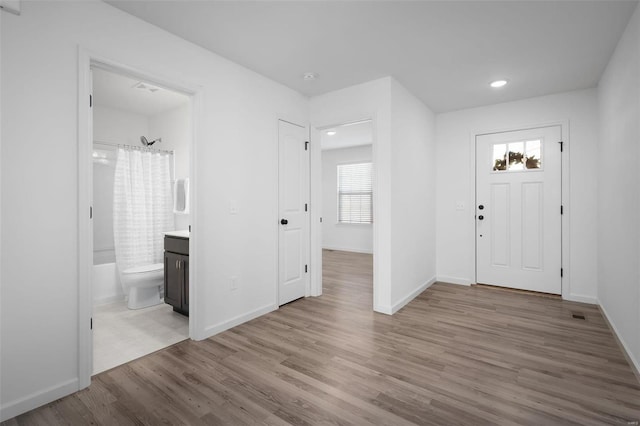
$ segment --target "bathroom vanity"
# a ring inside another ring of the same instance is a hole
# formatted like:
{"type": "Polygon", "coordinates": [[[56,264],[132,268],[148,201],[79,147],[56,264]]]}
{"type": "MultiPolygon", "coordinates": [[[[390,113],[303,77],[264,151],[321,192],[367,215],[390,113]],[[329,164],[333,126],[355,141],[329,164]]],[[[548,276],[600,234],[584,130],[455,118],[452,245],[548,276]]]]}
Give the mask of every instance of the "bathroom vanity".
{"type": "Polygon", "coordinates": [[[189,231],[175,231],[165,233],[164,242],[164,302],[173,306],[173,311],[189,316],[189,231]]]}

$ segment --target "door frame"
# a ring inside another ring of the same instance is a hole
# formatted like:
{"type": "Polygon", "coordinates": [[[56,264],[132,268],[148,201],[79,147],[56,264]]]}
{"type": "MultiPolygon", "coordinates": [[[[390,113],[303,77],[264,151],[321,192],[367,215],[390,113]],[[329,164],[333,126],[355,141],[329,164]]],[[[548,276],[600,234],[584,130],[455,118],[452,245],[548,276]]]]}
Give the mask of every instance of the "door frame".
{"type": "Polygon", "coordinates": [[[561,203],[563,207],[563,213],[561,217],[561,265],[563,272],[561,279],[561,295],[563,299],[591,303],[592,301],[571,294],[570,241],[570,176],[570,145],[569,119],[563,120],[496,128],[480,129],[471,132],[469,137],[470,157],[470,186],[471,190],[469,196],[469,224],[472,231],[469,243],[473,246],[471,263],[473,267],[473,276],[471,284],[477,284],[477,248],[476,239],[477,235],[476,228],[477,223],[475,215],[477,202],[476,197],[477,190],[476,175],[476,151],[477,137],[490,134],[534,129],[543,127],[560,126],[563,145],[563,151],[561,157],[561,203]]]}
{"type": "MultiPolygon", "coordinates": [[[[91,70],[93,66],[117,73],[135,77],[152,82],[158,86],[182,93],[190,98],[191,116],[191,126],[189,170],[190,188],[193,194],[197,194],[197,181],[192,177],[197,176],[196,164],[198,135],[204,120],[202,116],[203,108],[203,97],[202,88],[179,81],[159,76],[149,69],[140,69],[129,66],[123,62],[79,46],[78,51],[78,176],[78,288],[78,390],[90,386],[93,370],[93,336],[92,327],[93,297],[92,280],[93,258],[93,223],[88,214],[93,200],[91,153],[93,142],[93,130],[90,120],[89,97],[92,93],[91,70]]],[[[190,306],[189,327],[189,338],[199,340],[199,321],[197,303],[190,306]]],[[[191,226],[198,230],[197,203],[197,196],[191,196],[190,201],[191,226]]],[[[197,299],[197,268],[190,267],[190,283],[189,293],[192,298],[197,299]]],[[[190,236],[190,265],[197,264],[197,232],[190,236]]]]}
{"type": "Polygon", "coordinates": [[[322,256],[322,217],[323,213],[322,206],[322,169],[321,130],[350,123],[370,120],[372,124],[372,141],[373,201],[373,214],[374,220],[372,225],[373,241],[373,287],[372,310],[375,311],[377,290],[379,292],[379,284],[376,279],[378,266],[376,253],[379,246],[378,238],[379,234],[377,217],[380,217],[378,199],[379,190],[378,169],[377,119],[375,113],[361,115],[347,116],[343,119],[329,122],[312,123],[310,127],[311,148],[310,155],[311,217],[311,262],[314,266],[312,271],[311,296],[322,296],[322,269],[323,265],[322,256]]]}

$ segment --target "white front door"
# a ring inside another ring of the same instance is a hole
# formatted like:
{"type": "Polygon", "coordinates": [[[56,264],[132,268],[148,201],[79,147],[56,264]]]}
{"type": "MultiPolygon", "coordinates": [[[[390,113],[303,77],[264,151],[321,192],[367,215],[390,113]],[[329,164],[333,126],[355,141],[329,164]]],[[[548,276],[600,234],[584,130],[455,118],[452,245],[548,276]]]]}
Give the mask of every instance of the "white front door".
{"type": "Polygon", "coordinates": [[[476,235],[477,283],[557,294],[561,292],[561,126],[551,126],[524,130],[481,135],[476,137],[476,235]]]}
{"type": "Polygon", "coordinates": [[[309,277],[308,269],[309,249],[309,222],[308,218],[309,188],[309,155],[307,133],[306,128],[283,121],[279,121],[279,260],[279,306],[305,296],[309,277]]]}

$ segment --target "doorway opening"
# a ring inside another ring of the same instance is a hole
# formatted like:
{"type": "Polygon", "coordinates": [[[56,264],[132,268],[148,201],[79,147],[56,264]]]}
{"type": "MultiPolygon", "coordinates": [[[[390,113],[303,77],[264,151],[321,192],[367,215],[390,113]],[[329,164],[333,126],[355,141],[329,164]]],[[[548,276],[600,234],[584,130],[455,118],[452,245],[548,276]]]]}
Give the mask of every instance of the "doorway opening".
{"type": "Polygon", "coordinates": [[[374,133],[372,120],[367,119],[319,128],[321,180],[320,193],[322,210],[321,236],[323,281],[323,290],[328,296],[345,299],[350,298],[352,302],[372,306],[373,302],[373,248],[374,198],[374,171],[373,148],[374,133]]]}
{"type": "MultiPolygon", "coordinates": [[[[167,262],[167,255],[176,257],[175,248],[181,246],[185,253],[177,253],[188,260],[190,232],[190,214],[189,189],[192,142],[192,98],[186,94],[155,84],[151,81],[99,63],[90,63],[90,80],[91,97],[89,117],[91,141],[90,179],[91,231],[90,257],[92,266],[90,285],[92,320],[92,359],[91,376],[189,338],[189,287],[181,289],[177,307],[172,278],[173,263],[167,262]]],[[[183,275],[181,285],[188,286],[188,261],[181,260],[183,275]]]]}

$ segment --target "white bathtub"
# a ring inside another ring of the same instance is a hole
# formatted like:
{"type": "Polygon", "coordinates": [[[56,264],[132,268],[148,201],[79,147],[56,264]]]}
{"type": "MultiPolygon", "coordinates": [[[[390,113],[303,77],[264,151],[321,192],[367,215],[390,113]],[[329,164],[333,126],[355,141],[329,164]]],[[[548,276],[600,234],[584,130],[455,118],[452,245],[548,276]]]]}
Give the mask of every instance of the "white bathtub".
{"type": "Polygon", "coordinates": [[[94,305],[99,305],[124,300],[124,295],[115,263],[106,263],[93,266],[93,274],[92,278],[93,284],[93,301],[94,305]]]}

